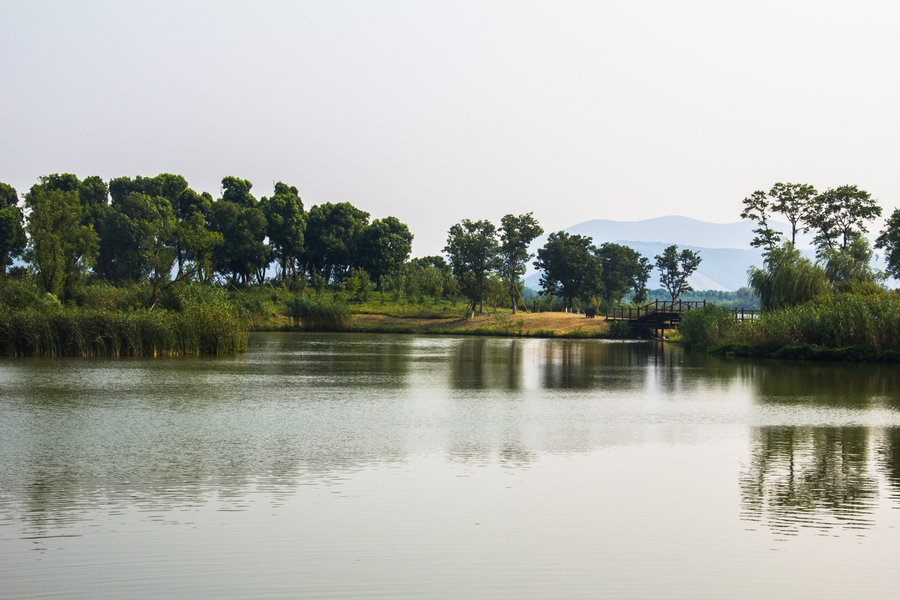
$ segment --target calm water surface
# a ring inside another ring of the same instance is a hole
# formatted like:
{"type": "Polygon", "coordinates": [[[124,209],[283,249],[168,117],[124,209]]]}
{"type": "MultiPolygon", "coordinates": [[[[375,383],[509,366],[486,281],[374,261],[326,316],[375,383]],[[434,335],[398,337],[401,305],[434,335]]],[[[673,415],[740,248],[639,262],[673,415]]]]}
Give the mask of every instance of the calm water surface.
{"type": "Polygon", "coordinates": [[[361,335],[253,334],[247,355],[234,357],[142,360],[0,360],[0,598],[56,598],[896,598],[900,575],[900,371],[897,367],[726,361],[649,343],[361,335]]]}

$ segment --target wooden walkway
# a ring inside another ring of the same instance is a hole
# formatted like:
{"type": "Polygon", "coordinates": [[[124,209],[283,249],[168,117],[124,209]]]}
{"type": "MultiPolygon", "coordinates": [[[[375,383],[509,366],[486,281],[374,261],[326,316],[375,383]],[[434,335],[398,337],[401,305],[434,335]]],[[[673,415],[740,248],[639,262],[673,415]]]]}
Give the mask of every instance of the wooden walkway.
{"type": "MultiPolygon", "coordinates": [[[[661,336],[663,330],[675,328],[680,321],[683,314],[692,309],[706,306],[706,301],[658,301],[641,306],[633,307],[614,307],[606,310],[605,317],[606,321],[625,321],[643,331],[654,332],[661,336]]],[[[758,311],[740,308],[731,311],[736,321],[749,321],[755,318],[758,311]]]]}

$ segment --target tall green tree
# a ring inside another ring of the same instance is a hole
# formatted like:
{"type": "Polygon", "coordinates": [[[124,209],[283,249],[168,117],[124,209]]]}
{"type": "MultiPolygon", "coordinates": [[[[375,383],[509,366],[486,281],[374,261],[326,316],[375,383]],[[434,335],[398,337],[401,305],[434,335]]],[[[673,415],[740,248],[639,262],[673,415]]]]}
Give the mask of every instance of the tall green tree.
{"type": "Polygon", "coordinates": [[[467,297],[470,303],[467,313],[470,317],[474,315],[477,307],[483,312],[484,299],[487,293],[490,273],[498,267],[499,263],[497,256],[498,249],[495,226],[487,220],[473,221],[466,219],[456,224],[449,229],[447,241],[444,251],[447,255],[454,275],[459,283],[461,293],[467,297]]]}
{"type": "Polygon", "coordinates": [[[827,248],[845,250],[855,237],[863,235],[867,230],[867,223],[881,215],[882,209],[867,191],[859,189],[853,184],[827,190],[812,200],[804,222],[816,232],[814,241],[821,256],[827,248]]]}
{"type": "MultiPolygon", "coordinates": [[[[116,282],[135,281],[150,281],[151,289],[148,307],[153,308],[161,293],[174,282],[171,277],[177,256],[178,227],[175,212],[169,200],[162,196],[151,196],[137,192],[131,192],[124,198],[112,204],[105,219],[96,270],[99,275],[116,282]]],[[[180,280],[185,274],[178,272],[175,281],[180,280]]]]}
{"type": "Polygon", "coordinates": [[[25,197],[25,205],[29,212],[26,228],[29,240],[25,256],[35,269],[38,281],[44,290],[55,295],[62,301],[72,297],[93,263],[98,250],[98,236],[90,225],[83,225],[83,208],[79,200],[77,177],[73,182],[67,178],[54,175],[41,178],[41,183],[34,185],[25,197]],[[71,184],[64,190],[56,186],[60,182],[71,184]]]}
{"type": "Polygon", "coordinates": [[[670,245],[659,255],[655,256],[656,266],[660,273],[660,280],[664,288],[668,291],[673,302],[683,293],[693,289],[689,283],[689,279],[701,262],[701,257],[696,253],[688,249],[684,249],[679,254],[677,245],[670,245]]]}
{"type": "Polygon", "coordinates": [[[281,276],[294,282],[298,281],[297,260],[303,253],[306,229],[306,215],[296,187],[277,182],[272,198],[263,197],[260,201],[260,208],[265,216],[267,223],[266,233],[275,259],[280,265],[281,276]]]}
{"type": "Polygon", "coordinates": [[[510,300],[513,314],[517,314],[517,300],[521,292],[519,288],[520,281],[525,272],[528,260],[532,257],[528,250],[529,245],[544,232],[531,213],[519,215],[507,214],[501,218],[499,253],[501,264],[501,276],[506,285],[510,300]]]}
{"type": "Polygon", "coordinates": [[[597,257],[602,265],[601,280],[601,296],[606,304],[619,302],[628,292],[633,290],[635,282],[642,276],[642,266],[640,262],[641,254],[629,247],[618,244],[608,242],[601,245],[597,252],[597,257]]]}
{"type": "Polygon", "coordinates": [[[637,269],[632,274],[632,278],[633,302],[638,303],[642,303],[648,301],[648,283],[653,267],[648,258],[641,256],[638,261],[637,269]]]}
{"type": "Polygon", "coordinates": [[[18,256],[25,248],[27,242],[25,231],[22,211],[18,206],[18,195],[15,189],[10,185],[0,182],[0,275],[5,275],[7,267],[12,262],[12,258],[18,256]]]}
{"type": "Polygon", "coordinates": [[[854,237],[845,249],[826,248],[823,253],[826,278],[836,292],[848,292],[853,290],[857,284],[878,285],[884,278],[884,274],[872,267],[873,252],[869,242],[865,237],[859,235],[854,237]]]}
{"type": "Polygon", "coordinates": [[[602,288],[602,265],[596,254],[597,250],[588,237],[559,231],[550,234],[544,246],[537,251],[537,258],[534,263],[535,267],[541,271],[540,284],[544,293],[562,297],[565,312],[569,312],[574,305],[574,299],[586,299],[599,293],[602,288]]]}
{"type": "Polygon", "coordinates": [[[342,203],[325,203],[311,207],[307,215],[307,227],[305,239],[305,255],[307,267],[311,273],[322,277],[327,281],[341,281],[349,269],[357,265],[359,239],[368,222],[369,214],[348,203],[342,203]]]}
{"type": "Polygon", "coordinates": [[[876,241],[876,248],[884,250],[886,253],[885,257],[887,265],[886,272],[892,277],[900,279],[900,209],[895,209],[887,221],[884,229],[880,234],[876,241]]]}
{"type": "Polygon", "coordinates": [[[249,285],[255,276],[257,281],[261,280],[270,261],[270,250],[265,242],[266,224],[265,214],[256,206],[246,206],[223,198],[213,204],[210,220],[213,231],[222,235],[222,244],[216,247],[213,256],[214,268],[235,285],[249,285]]]}
{"type": "Polygon", "coordinates": [[[207,282],[211,279],[214,253],[225,242],[220,232],[213,231],[211,221],[213,198],[208,192],[200,194],[188,187],[181,191],[172,205],[175,213],[177,223],[176,230],[177,277],[185,275],[198,281],[207,282]]]}
{"type": "Polygon", "coordinates": [[[210,219],[211,229],[222,236],[222,244],[216,247],[213,256],[214,268],[234,284],[247,285],[255,278],[260,283],[264,280],[265,272],[271,260],[270,247],[265,243],[267,222],[264,214],[255,198],[250,192],[252,185],[251,181],[227,175],[222,181],[222,197],[213,204],[210,219]]]}
{"type": "Polygon", "coordinates": [[[358,265],[365,270],[373,281],[379,282],[382,276],[396,272],[400,269],[408,258],[411,251],[413,236],[407,225],[401,222],[396,217],[390,216],[383,219],[377,219],[363,229],[360,235],[357,252],[358,256],[358,265]]]}
{"type": "Polygon", "coordinates": [[[768,194],[772,201],[772,210],[784,216],[791,226],[791,235],[790,240],[791,244],[796,244],[796,234],[800,231],[806,229],[802,225],[804,219],[809,210],[810,205],[817,192],[814,186],[807,184],[785,183],[778,182],[772,187],[768,194]]]}
{"type": "Polygon", "coordinates": [[[78,187],[79,201],[82,207],[82,224],[86,226],[92,226],[99,233],[99,227],[102,222],[109,208],[109,193],[107,184],[98,176],[89,176],[80,182],[78,187]]]}
{"type": "Polygon", "coordinates": [[[758,190],[743,200],[744,209],[741,213],[741,218],[756,221],[758,227],[753,230],[755,236],[751,241],[751,246],[761,248],[766,253],[776,246],[780,237],[778,231],[771,228],[768,222],[771,218],[772,206],[764,191],[758,190]]]}

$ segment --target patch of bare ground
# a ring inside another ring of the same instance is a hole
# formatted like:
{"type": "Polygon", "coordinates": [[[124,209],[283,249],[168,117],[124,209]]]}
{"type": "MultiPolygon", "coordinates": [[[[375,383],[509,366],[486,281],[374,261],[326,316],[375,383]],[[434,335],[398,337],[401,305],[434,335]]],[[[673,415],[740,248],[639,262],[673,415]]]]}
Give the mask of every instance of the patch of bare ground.
{"type": "Polygon", "coordinates": [[[490,333],[498,335],[522,335],[526,336],[543,335],[591,337],[608,335],[609,323],[602,318],[588,318],[583,315],[555,312],[530,313],[521,312],[514,315],[508,311],[477,315],[470,319],[453,318],[437,319],[408,318],[373,314],[354,314],[351,329],[357,331],[400,331],[414,333],[490,333]]]}

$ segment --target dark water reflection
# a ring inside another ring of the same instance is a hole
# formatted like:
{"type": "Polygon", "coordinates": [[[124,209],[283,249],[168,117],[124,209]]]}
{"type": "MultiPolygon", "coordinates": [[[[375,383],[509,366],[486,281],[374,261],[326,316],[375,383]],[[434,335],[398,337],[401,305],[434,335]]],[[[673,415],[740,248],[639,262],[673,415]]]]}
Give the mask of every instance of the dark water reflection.
{"type": "MultiPolygon", "coordinates": [[[[672,481],[672,465],[663,459],[670,448],[697,448],[698,456],[723,461],[731,475],[723,480],[696,480],[689,464],[678,479],[694,494],[722,495],[738,481],[740,506],[734,520],[789,538],[805,530],[830,535],[865,535],[878,527],[878,510],[900,508],[900,371],[894,367],[725,360],[654,343],[610,343],[585,340],[514,340],[483,338],[422,338],[410,336],[269,334],[253,336],[246,356],[166,360],[0,360],[0,541],[7,530],[22,539],[67,535],[74,523],[95,523],[98,511],[110,518],[136,512],[148,519],[177,520],[177,514],[210,504],[218,511],[246,511],[260,502],[277,508],[305,486],[342,488],[344,483],[372,470],[402,468],[417,457],[440,456],[463,469],[495,464],[511,476],[537,467],[549,456],[601,456],[616,451],[622,482],[640,476],[651,515],[676,512],[686,489],[654,488],[654,481],[672,481]],[[733,439],[744,440],[733,455],[714,456],[733,439]]],[[[696,537],[714,536],[723,523],[712,523],[710,532],[695,531],[696,537]]],[[[604,491],[608,499],[628,492],[623,488],[604,491]]],[[[601,473],[583,473],[587,481],[601,473]]]]}
{"type": "Polygon", "coordinates": [[[824,532],[836,527],[863,529],[874,526],[872,515],[879,503],[878,471],[870,456],[871,431],[861,427],[829,428],[767,427],[753,431],[750,465],[741,475],[743,518],[763,524],[785,535],[795,535],[800,527],[812,527],[824,532]]]}

